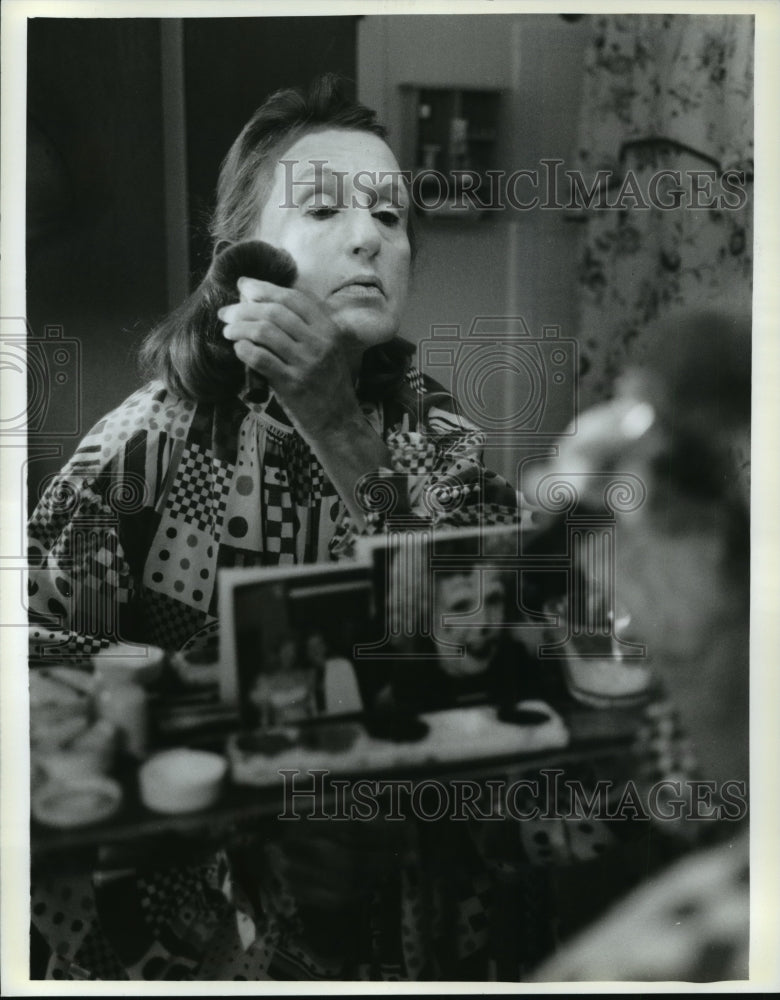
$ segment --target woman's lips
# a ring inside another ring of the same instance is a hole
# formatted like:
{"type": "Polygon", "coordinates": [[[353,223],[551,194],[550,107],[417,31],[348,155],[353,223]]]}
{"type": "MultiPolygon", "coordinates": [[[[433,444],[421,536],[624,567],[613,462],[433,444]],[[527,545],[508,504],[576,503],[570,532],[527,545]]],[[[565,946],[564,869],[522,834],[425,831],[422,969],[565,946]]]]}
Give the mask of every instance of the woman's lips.
{"type": "Polygon", "coordinates": [[[362,299],[371,299],[384,298],[384,294],[377,285],[358,283],[349,283],[337,289],[334,295],[344,296],[362,299]]]}

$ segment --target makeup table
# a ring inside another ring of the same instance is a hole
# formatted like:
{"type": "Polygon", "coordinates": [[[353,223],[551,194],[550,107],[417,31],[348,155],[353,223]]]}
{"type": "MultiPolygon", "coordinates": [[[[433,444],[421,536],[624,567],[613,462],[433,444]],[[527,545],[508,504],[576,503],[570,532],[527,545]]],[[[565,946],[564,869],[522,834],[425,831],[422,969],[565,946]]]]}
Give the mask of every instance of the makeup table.
{"type": "MultiPolygon", "coordinates": [[[[447,738],[438,743],[447,750],[436,755],[423,739],[416,744],[386,740],[382,755],[369,752],[378,740],[362,738],[361,765],[336,767],[326,753],[310,750],[268,757],[266,769],[260,776],[233,763],[232,773],[251,783],[238,783],[229,776],[217,804],[197,811],[172,814],[154,812],[144,806],[138,792],[137,765],[125,764],[113,772],[123,791],[122,804],[108,820],[62,830],[31,820],[31,862],[35,872],[65,873],[89,870],[115,870],[133,867],[177,865],[198,861],[216,848],[246,844],[276,824],[287,820],[278,818],[291,808],[284,788],[311,788],[316,794],[306,799],[308,811],[318,808],[323,816],[343,807],[344,793],[357,781],[402,782],[411,788],[434,780],[443,784],[492,779],[509,783],[524,775],[544,769],[560,769],[564,779],[569,769],[600,763],[617,779],[630,777],[635,764],[630,751],[642,721],[641,709],[591,709],[572,701],[555,707],[555,715],[564,725],[548,728],[548,738],[528,737],[523,725],[515,724],[515,745],[509,739],[508,723],[493,722],[497,736],[492,742],[480,737],[478,751],[470,754],[466,748],[469,734],[479,735],[488,706],[479,706],[480,717],[473,716],[474,709],[455,710],[473,714],[462,719],[450,716],[446,721],[447,738]],[[277,774],[291,765],[300,772],[296,778],[277,774]],[[313,779],[313,761],[327,776],[313,779]],[[461,747],[454,749],[459,735],[461,747]]],[[[225,753],[226,737],[187,741],[189,745],[225,753]]],[[[330,720],[316,724],[322,728],[333,724],[330,720]]]]}

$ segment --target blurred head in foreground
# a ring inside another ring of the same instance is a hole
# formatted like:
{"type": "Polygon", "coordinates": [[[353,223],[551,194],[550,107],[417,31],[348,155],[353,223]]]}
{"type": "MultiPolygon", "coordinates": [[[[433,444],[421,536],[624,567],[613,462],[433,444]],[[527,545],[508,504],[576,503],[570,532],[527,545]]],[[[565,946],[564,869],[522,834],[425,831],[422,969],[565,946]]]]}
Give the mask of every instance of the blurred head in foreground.
{"type": "Polygon", "coordinates": [[[739,778],[747,775],[749,574],[749,477],[751,378],[751,318],[720,311],[673,314],[647,333],[648,351],[641,364],[628,369],[616,385],[615,398],[582,414],[576,437],[561,440],[559,457],[544,472],[568,483],[588,503],[588,473],[630,474],[642,481],[647,496],[635,510],[615,513],[615,599],[626,611],[621,637],[645,644],[654,666],[683,717],[698,759],[708,777],[739,778]]]}

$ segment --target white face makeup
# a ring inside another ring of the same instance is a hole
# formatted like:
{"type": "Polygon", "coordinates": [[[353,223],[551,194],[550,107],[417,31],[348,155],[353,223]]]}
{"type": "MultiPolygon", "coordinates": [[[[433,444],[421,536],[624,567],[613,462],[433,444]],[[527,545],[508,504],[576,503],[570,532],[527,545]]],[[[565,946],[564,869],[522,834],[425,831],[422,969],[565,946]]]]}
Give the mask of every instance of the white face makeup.
{"type": "Polygon", "coordinates": [[[339,327],[354,334],[366,347],[389,340],[397,334],[407,294],[411,253],[407,232],[408,197],[400,177],[400,167],[385,141],[369,133],[334,129],[304,134],[281,156],[253,238],[260,239],[289,252],[295,261],[300,275],[294,287],[320,298],[339,327]]]}
{"type": "Polygon", "coordinates": [[[501,633],[500,627],[505,621],[505,587],[497,570],[476,569],[467,574],[434,578],[433,618],[434,640],[442,669],[451,676],[463,676],[479,674],[486,670],[495,654],[501,633]],[[461,616],[466,620],[452,624],[444,624],[444,616],[461,616]],[[458,656],[452,645],[464,647],[464,655],[458,656]]]}

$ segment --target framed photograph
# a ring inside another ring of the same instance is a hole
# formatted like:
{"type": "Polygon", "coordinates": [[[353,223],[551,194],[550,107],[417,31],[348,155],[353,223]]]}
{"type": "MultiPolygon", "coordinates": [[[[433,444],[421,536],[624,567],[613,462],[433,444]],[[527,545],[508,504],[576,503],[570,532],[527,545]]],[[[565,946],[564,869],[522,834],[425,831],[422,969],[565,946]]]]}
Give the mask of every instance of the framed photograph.
{"type": "MultiPolygon", "coordinates": [[[[371,676],[383,679],[385,687],[378,696],[379,701],[401,710],[429,712],[481,704],[493,704],[502,714],[510,715],[519,701],[527,697],[556,702],[565,694],[561,685],[558,664],[539,662],[535,648],[540,626],[545,620],[538,607],[540,570],[546,568],[547,556],[522,553],[519,524],[460,530],[432,529],[360,540],[359,556],[370,563],[376,610],[375,641],[355,649],[357,663],[374,663],[371,676]]],[[[565,580],[565,557],[556,557],[555,574],[565,580]]]]}
{"type": "Polygon", "coordinates": [[[242,727],[258,728],[362,711],[363,703],[353,660],[355,647],[369,639],[372,632],[373,592],[367,566],[352,564],[335,566],[322,565],[281,568],[224,570],[220,575],[220,602],[223,618],[220,679],[221,698],[227,703],[237,706],[242,727]]]}

